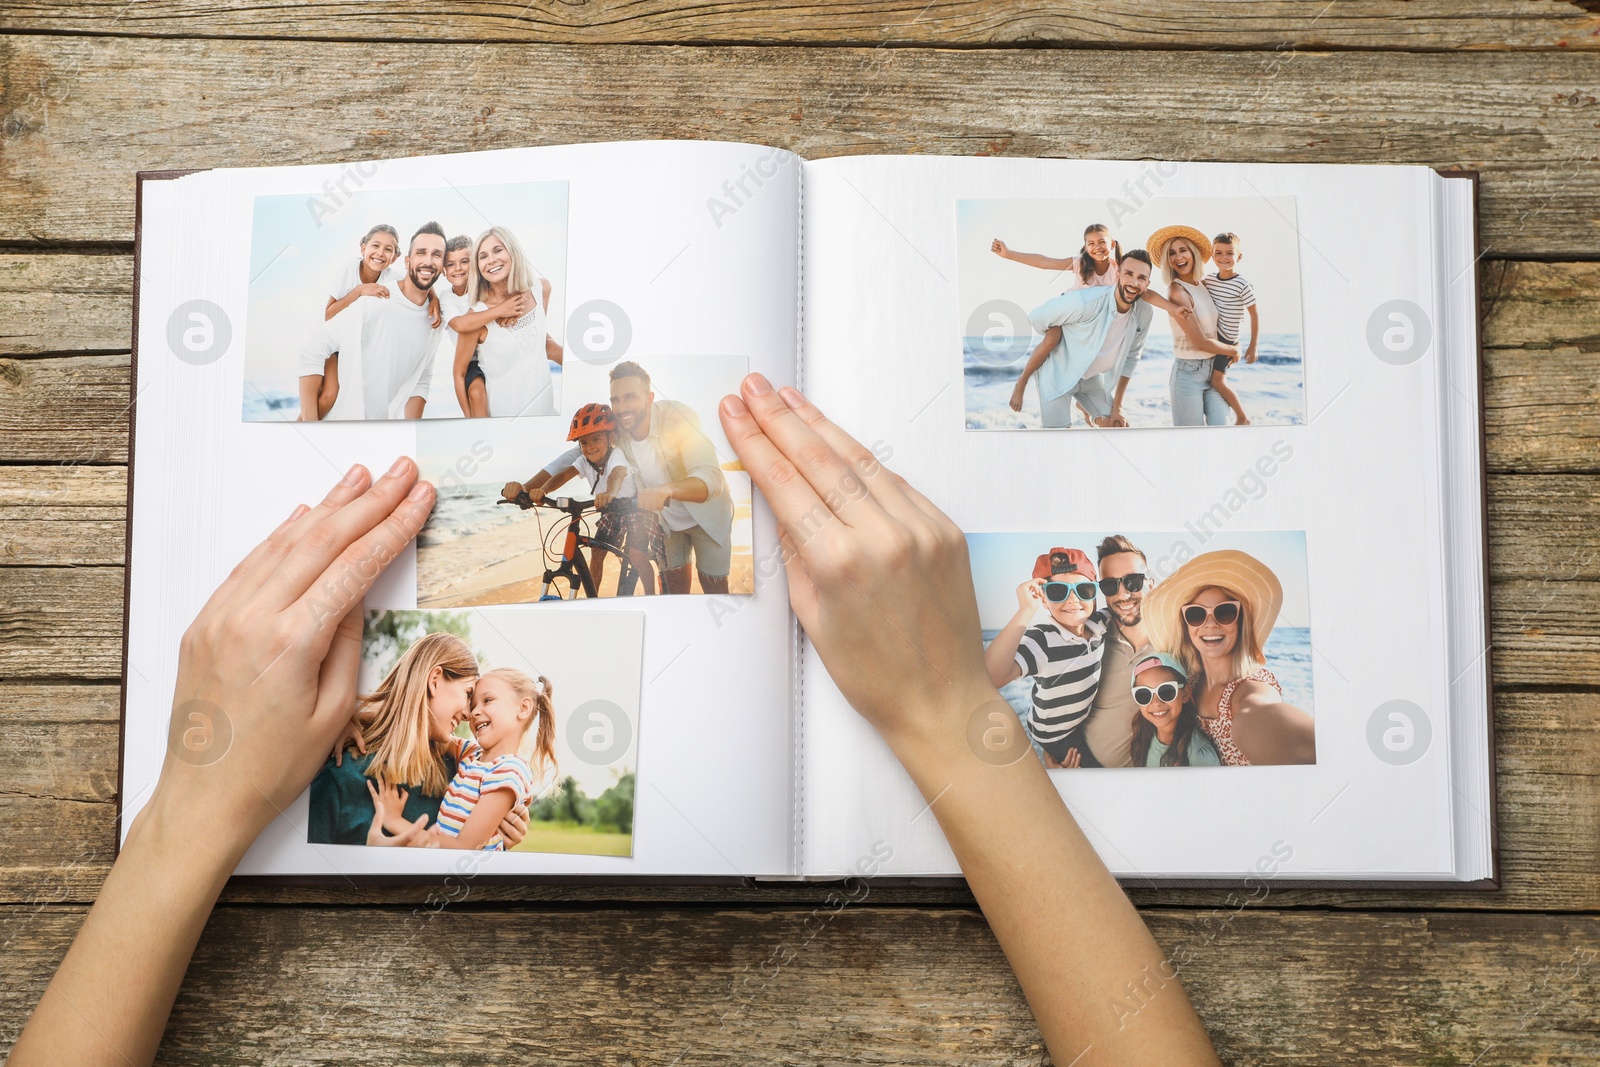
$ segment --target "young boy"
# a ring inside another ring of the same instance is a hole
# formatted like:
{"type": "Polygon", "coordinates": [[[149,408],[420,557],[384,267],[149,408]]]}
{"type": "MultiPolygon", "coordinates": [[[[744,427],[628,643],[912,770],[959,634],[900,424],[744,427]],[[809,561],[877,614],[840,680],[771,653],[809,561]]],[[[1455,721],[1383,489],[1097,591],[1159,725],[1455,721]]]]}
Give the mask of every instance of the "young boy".
{"type": "Polygon", "coordinates": [[[1033,678],[1032,706],[1026,723],[1030,738],[1042,749],[1046,768],[1100,767],[1085,740],[1083,728],[1090,716],[1100,680],[1102,650],[1108,622],[1107,612],[1097,609],[1096,571],[1086,554],[1077,549],[1056,547],[1037,559],[1033,577],[1018,587],[1018,611],[984,651],[991,681],[999,688],[1020,677],[1033,678]],[[1042,602],[1050,619],[1030,626],[1042,602]]]}
{"type": "MultiPolygon", "coordinates": [[[[607,404],[588,403],[575,412],[567,439],[579,443],[540,470],[528,483],[508,482],[503,489],[504,499],[516,501],[524,491],[534,504],[578,474],[589,482],[599,514],[595,537],[613,546],[626,546],[630,562],[642,577],[646,595],[656,593],[656,566],[665,562],[665,535],[655,513],[636,507],[637,484],[617,443],[616,423],[613,411],[607,404]]],[[[591,549],[590,568],[597,590],[603,579],[607,553],[597,547],[591,549]]]]}
{"type": "MultiPolygon", "coordinates": [[[[1248,310],[1250,322],[1250,340],[1243,358],[1248,363],[1256,362],[1259,322],[1255,296],[1249,282],[1234,270],[1242,255],[1239,236],[1231,232],[1224,232],[1213,238],[1212,258],[1218,272],[1203,277],[1203,283],[1218,311],[1218,340],[1231,345],[1238,344],[1239,328],[1244,311],[1248,310]]],[[[1248,425],[1249,421],[1236,394],[1225,382],[1225,373],[1235,357],[1213,356],[1211,385],[1235,412],[1237,425],[1248,425]]]]}

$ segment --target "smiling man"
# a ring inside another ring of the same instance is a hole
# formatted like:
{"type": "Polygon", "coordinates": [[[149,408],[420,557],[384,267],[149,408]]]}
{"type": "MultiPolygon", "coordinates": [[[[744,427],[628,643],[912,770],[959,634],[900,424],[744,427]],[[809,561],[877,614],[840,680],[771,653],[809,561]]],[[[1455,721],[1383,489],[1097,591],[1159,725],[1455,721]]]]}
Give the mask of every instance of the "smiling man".
{"type": "Polygon", "coordinates": [[[701,429],[697,414],[684,403],[655,399],[648,373],[635,361],[623,361],[610,370],[610,402],[620,430],[619,438],[630,469],[639,478],[638,507],[658,513],[666,534],[666,568],[663,573],[664,593],[690,593],[690,568],[692,564],[704,593],[727,593],[731,566],[733,502],[713,444],[701,429]]]}
{"type": "Polygon", "coordinates": [[[444,269],[446,238],[438,222],[427,222],[412,236],[405,262],[405,272],[388,300],[364,295],[312,331],[298,354],[301,421],[421,418],[430,388],[437,327],[427,294],[444,269]],[[326,414],[318,409],[328,357],[340,354],[339,380],[326,414]]]}

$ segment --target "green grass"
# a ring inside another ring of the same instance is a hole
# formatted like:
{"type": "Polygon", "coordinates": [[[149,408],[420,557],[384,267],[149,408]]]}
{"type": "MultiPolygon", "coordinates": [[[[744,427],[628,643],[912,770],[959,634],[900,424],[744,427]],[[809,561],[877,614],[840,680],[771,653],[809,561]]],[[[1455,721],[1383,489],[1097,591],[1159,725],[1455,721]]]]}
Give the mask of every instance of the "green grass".
{"type": "Polygon", "coordinates": [[[632,834],[602,831],[572,823],[534,820],[530,822],[528,833],[514,851],[629,857],[632,849],[632,834]]]}

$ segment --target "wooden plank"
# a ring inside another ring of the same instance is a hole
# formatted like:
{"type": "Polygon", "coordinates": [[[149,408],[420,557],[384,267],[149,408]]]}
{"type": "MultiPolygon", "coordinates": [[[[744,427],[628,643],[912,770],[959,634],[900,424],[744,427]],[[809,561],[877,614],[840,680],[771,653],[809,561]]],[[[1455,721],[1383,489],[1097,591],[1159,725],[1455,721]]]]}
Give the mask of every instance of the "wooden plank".
{"type": "MultiPolygon", "coordinates": [[[[1442,890],[1422,892],[1298,890],[1287,883],[1271,887],[1276,906],[1309,906],[1600,911],[1600,761],[1600,693],[1508,692],[1495,701],[1503,890],[1497,893],[1442,890]]],[[[39,895],[77,902],[91,901],[112,859],[119,689],[113,685],[0,685],[0,903],[22,903],[39,895]]],[[[799,905],[822,902],[833,886],[526,886],[472,883],[456,894],[457,901],[720,903],[748,905],[799,905]]],[[[430,887],[357,887],[342,884],[299,887],[232,885],[225,898],[237,902],[415,905],[429,900],[430,887]]],[[[1141,905],[1211,906],[1227,897],[1226,891],[1132,888],[1129,894],[1141,905]]],[[[964,888],[875,888],[874,900],[913,904],[972,903],[964,888]]]]}
{"type": "Polygon", "coordinates": [[[198,37],[202,36],[440,41],[481,40],[575,44],[724,43],[1106,47],[1140,48],[1486,50],[1596,48],[1600,19],[1577,4],[1546,0],[1494,0],[1463,7],[1448,0],[1348,0],[1332,5],[1319,0],[1177,0],[1155,9],[1126,0],[1107,0],[1090,8],[1025,0],[903,0],[887,3],[804,3],[770,6],[749,0],[688,8],[665,0],[596,0],[578,5],[548,0],[409,4],[402,10],[371,0],[341,0],[314,5],[220,5],[191,0],[107,0],[73,5],[40,1],[9,4],[0,18],[0,31],[198,37]]]}
{"type": "Polygon", "coordinates": [[[53,358],[0,359],[0,461],[64,465],[126,463],[130,393],[128,354],[53,358]]]}
{"type": "MultiPolygon", "coordinates": [[[[204,932],[168,1025],[158,1061],[168,1065],[292,1062],[480,1064],[489,1041],[507,1061],[548,1063],[750,1063],[756,1046],[764,1063],[1040,1063],[1043,1049],[1026,1003],[981,914],[973,909],[876,908],[869,903],[828,909],[678,910],[220,908],[204,932]]],[[[1592,1007],[1600,998],[1600,918],[1575,916],[1378,913],[1325,914],[1228,907],[1204,912],[1150,911],[1145,915],[1227,1064],[1591,1063],[1598,1048],[1592,1007]]],[[[79,908],[0,908],[0,944],[7,945],[8,981],[0,991],[0,1048],[11,1044],[83,919],[79,908]]],[[[1126,987],[1105,992],[1108,1028],[1163,988],[1152,979],[1139,999],[1126,987]]]]}
{"type": "MultiPolygon", "coordinates": [[[[1570,346],[1591,352],[1600,347],[1600,303],[1594,296],[1600,289],[1600,263],[1574,263],[1508,262],[1486,262],[1480,271],[1480,294],[1483,318],[1483,342],[1486,347],[1544,350],[1570,346]]],[[[1514,250],[1502,249],[1507,256],[1514,256],[1514,250]]]]}
{"type": "Polygon", "coordinates": [[[811,158],[869,151],[1316,162],[1401,162],[1476,168],[1483,174],[1483,236],[1488,247],[1526,257],[1588,257],[1600,238],[1597,109],[1600,55],[1168,52],[604,46],[542,45],[536,55],[510,44],[387,44],[84,37],[15,36],[0,39],[0,74],[12,104],[0,188],[0,241],[129,241],[134,170],[315,162],[624,138],[732,137],[790,148],[811,158]],[[1117,86],[1114,92],[1062,92],[1062,86],[1117,86]]]}
{"type": "Polygon", "coordinates": [[[122,564],[124,557],[127,471],[125,467],[60,464],[47,466],[0,466],[0,564],[61,566],[122,564]]]}
{"type": "Polygon", "coordinates": [[[130,343],[132,280],[132,258],[121,254],[99,255],[65,254],[45,256],[0,253],[0,355],[128,350],[130,343]]]}

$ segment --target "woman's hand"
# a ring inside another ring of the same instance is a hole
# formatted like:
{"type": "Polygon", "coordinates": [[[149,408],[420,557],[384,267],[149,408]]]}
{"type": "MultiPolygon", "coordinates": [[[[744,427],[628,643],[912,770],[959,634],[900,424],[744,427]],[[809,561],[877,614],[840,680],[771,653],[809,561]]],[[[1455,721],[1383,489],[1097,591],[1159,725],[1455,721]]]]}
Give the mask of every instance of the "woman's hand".
{"type": "Polygon", "coordinates": [[[931,734],[962,737],[969,713],[997,697],[986,668],[965,538],[960,529],[921,494],[880,464],[878,457],[829,420],[792,387],[775,391],[763,376],[753,373],[742,382],[741,397],[725,397],[720,408],[722,426],[749,474],[777,516],[792,607],[827,668],[849,702],[895,746],[931,734]]]}
{"type": "Polygon", "coordinates": [[[195,847],[237,860],[268,822],[282,814],[305,789],[352,718],[362,633],[362,598],[378,574],[414,538],[433,506],[433,486],[418,480],[414,461],[402,457],[375,483],[364,466],[355,466],[316,508],[299,507],[223,581],[184,634],[180,648],[169,751],[151,801],[129,834],[154,821],[177,831],[195,847]]]}

